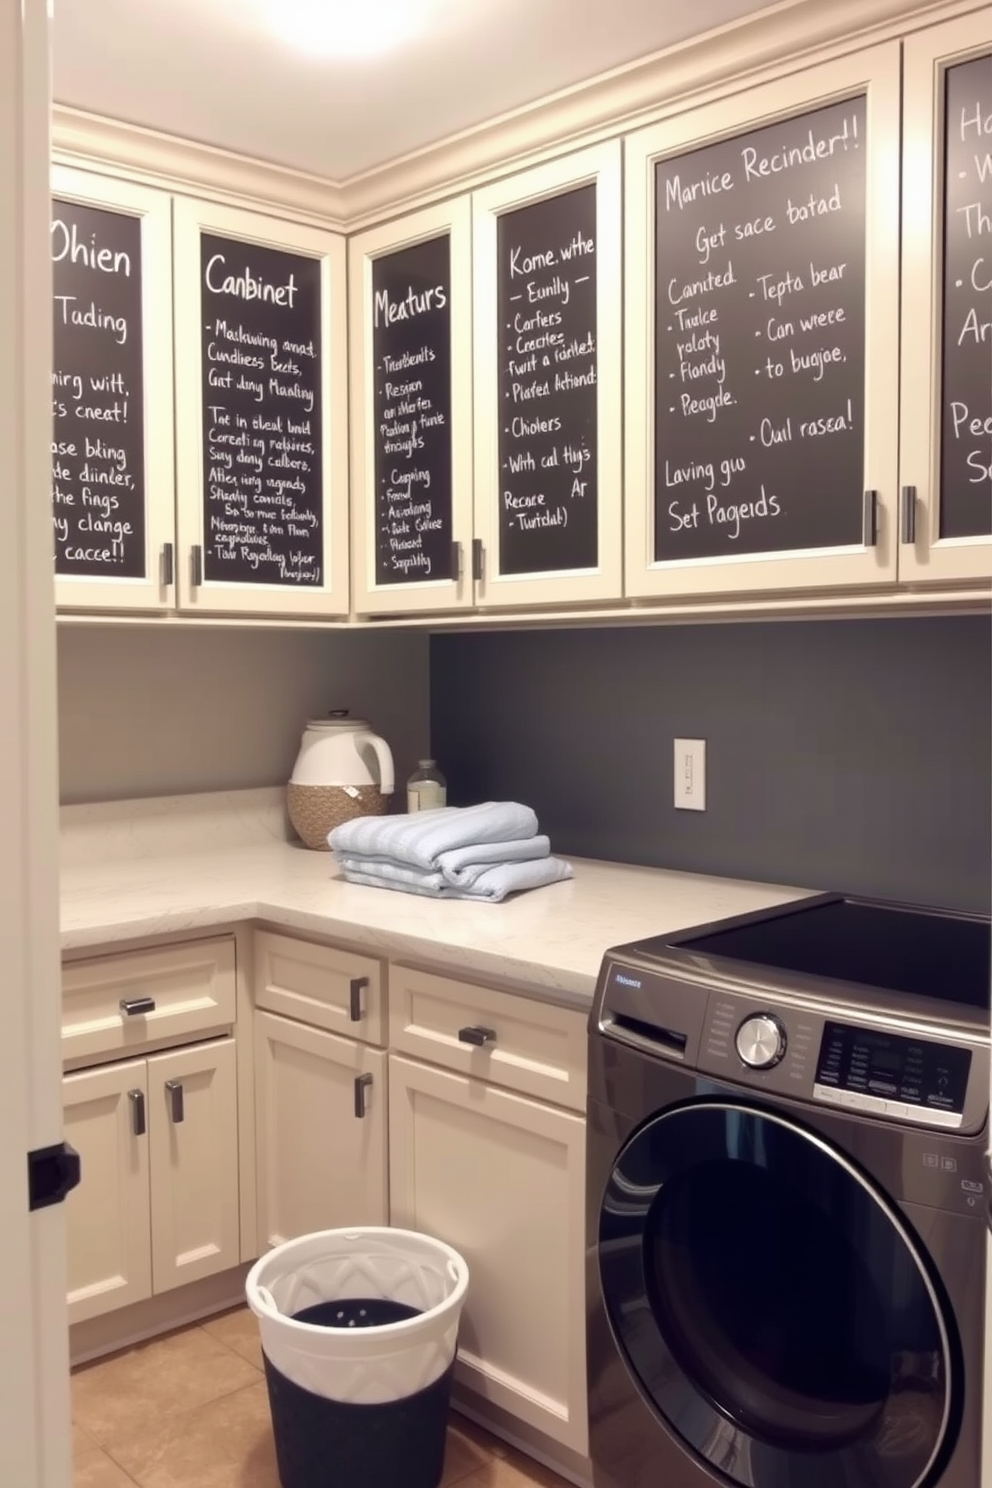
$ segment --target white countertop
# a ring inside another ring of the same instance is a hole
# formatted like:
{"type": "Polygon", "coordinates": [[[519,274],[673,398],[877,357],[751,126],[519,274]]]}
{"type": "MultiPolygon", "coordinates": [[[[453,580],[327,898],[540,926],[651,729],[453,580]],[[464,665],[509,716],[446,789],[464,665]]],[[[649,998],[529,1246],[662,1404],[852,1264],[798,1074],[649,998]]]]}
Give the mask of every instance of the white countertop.
{"type": "Polygon", "coordinates": [[[63,809],[61,939],[63,952],[120,946],[129,940],[201,930],[254,920],[370,949],[387,957],[422,962],[534,989],[561,1001],[589,1005],[603,952],[610,946],[780,904],[810,892],[798,888],[574,859],[575,879],[522,894],[499,905],[440,900],[344,883],[331,857],[286,841],[281,792],[256,791],[63,809]]]}

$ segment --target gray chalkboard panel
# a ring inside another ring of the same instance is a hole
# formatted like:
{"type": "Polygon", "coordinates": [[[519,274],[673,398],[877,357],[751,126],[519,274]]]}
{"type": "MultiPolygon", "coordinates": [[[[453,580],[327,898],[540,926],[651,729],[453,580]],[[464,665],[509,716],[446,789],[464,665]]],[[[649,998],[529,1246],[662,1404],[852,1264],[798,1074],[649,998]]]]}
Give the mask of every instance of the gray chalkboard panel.
{"type": "Polygon", "coordinates": [[[54,199],[52,210],[51,247],[54,286],[52,488],[56,575],[142,579],[146,573],[141,227],[138,217],[54,199]]]}
{"type": "Polygon", "coordinates": [[[992,533],[992,59],[991,55],[949,68],[946,78],[942,413],[940,535],[946,539],[992,533]]]}
{"type": "Polygon", "coordinates": [[[596,284],[596,186],[590,184],[499,216],[497,229],[498,316],[500,355],[498,370],[499,420],[498,428],[500,573],[515,574],[594,568],[598,558],[596,284]]]}
{"type": "Polygon", "coordinates": [[[657,561],[813,549],[862,541],[865,359],[865,101],[862,96],[665,160],[656,167],[656,296],[655,557],[657,561]]]}
{"type": "Polygon", "coordinates": [[[204,233],[200,237],[202,397],[204,580],[291,586],[319,586],[323,581],[321,266],[317,259],[204,233]]]}
{"type": "Polygon", "coordinates": [[[452,572],[451,323],[450,239],[447,234],[375,259],[372,268],[376,583],[399,584],[446,577],[452,572]]]}

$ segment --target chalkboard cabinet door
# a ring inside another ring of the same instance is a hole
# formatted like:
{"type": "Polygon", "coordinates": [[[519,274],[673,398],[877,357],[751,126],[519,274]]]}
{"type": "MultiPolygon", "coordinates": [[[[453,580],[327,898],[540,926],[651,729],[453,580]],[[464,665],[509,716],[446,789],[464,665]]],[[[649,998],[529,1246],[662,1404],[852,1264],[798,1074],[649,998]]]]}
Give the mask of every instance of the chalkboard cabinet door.
{"type": "Polygon", "coordinates": [[[616,600],[622,593],[622,226],[620,141],[610,141],[502,180],[473,193],[475,480],[475,536],[473,559],[476,603],[488,607],[616,600]]]}
{"type": "Polygon", "coordinates": [[[198,200],[174,198],[178,603],[183,612],[334,616],[348,613],[346,248],[342,236],[198,200]]]}
{"type": "Polygon", "coordinates": [[[986,8],[916,33],[904,43],[903,288],[901,406],[899,575],[906,580],[989,580],[992,575],[992,9],[986,8]]]}
{"type": "Polygon", "coordinates": [[[453,609],[472,604],[471,549],[473,535],[471,203],[467,195],[362,233],[349,242],[351,451],[351,510],[353,605],[358,614],[453,609]]]}
{"type": "Polygon", "coordinates": [[[132,183],[56,165],[51,171],[53,312],[52,411],[52,508],[54,535],[56,604],[63,609],[163,610],[173,605],[172,560],[174,536],[173,373],[170,198],[167,194],[132,183]]]}
{"type": "Polygon", "coordinates": [[[626,578],[628,595],[657,597],[795,591],[810,587],[890,585],[896,577],[898,419],[900,50],[893,42],[800,71],[633,133],[625,140],[625,326],[626,578]]]}

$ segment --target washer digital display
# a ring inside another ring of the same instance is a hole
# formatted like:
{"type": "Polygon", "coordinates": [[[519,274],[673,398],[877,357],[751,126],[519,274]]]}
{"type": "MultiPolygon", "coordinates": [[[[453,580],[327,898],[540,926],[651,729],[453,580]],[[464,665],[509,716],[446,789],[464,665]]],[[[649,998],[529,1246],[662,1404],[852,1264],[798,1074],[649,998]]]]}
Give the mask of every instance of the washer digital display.
{"type": "Polygon", "coordinates": [[[936,1112],[963,1113],[972,1056],[971,1050],[830,1021],[824,1025],[815,1081],[820,1086],[904,1104],[936,1112]]]}

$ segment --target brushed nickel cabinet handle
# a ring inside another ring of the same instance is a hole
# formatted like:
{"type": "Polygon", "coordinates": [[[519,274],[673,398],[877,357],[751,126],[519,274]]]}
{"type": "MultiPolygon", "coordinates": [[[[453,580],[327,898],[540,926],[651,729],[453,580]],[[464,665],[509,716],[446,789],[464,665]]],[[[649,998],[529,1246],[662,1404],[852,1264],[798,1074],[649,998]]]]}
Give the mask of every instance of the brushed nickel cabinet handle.
{"type": "Polygon", "coordinates": [[[148,1014],[155,1011],[156,1007],[154,999],[148,996],[130,999],[121,999],[119,1005],[121,1012],[130,1017],[148,1014]]]}
{"type": "Polygon", "coordinates": [[[479,1026],[467,1026],[458,1031],[458,1041],[477,1047],[482,1047],[496,1043],[496,1032],[491,1029],[479,1026]]]}
{"type": "Polygon", "coordinates": [[[128,1098],[131,1108],[133,1134],[137,1137],[143,1136],[146,1132],[145,1097],[143,1092],[139,1089],[131,1089],[128,1093],[128,1098]]]}
{"type": "Polygon", "coordinates": [[[165,1089],[169,1099],[171,1121],[175,1124],[181,1124],[184,1120],[184,1090],[181,1081],[171,1080],[166,1082],[165,1089]]]}
{"type": "Polygon", "coordinates": [[[371,1073],[364,1073],[355,1077],[354,1086],[354,1113],[357,1119],[362,1119],[367,1114],[367,1093],[373,1083],[373,1077],[371,1073]]]}
{"type": "Polygon", "coordinates": [[[915,543],[916,535],[917,490],[915,486],[906,485],[902,488],[901,495],[902,503],[901,540],[903,544],[910,545],[915,543]]]}
{"type": "Polygon", "coordinates": [[[360,1021],[363,1015],[361,992],[370,984],[367,976],[351,978],[349,990],[349,1012],[350,1020],[354,1022],[360,1021]]]}

